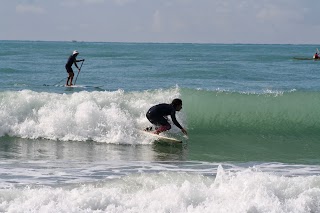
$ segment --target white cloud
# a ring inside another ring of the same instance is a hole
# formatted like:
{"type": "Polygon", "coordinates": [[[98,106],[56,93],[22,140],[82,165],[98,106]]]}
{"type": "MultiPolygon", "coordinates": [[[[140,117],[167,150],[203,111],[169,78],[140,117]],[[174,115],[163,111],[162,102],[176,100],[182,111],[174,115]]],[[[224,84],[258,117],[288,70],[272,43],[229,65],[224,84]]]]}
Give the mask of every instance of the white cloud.
{"type": "Polygon", "coordinates": [[[44,14],[46,12],[44,8],[38,6],[32,5],[24,5],[20,4],[16,6],[16,12],[21,13],[29,13],[40,14],[44,14]]]}

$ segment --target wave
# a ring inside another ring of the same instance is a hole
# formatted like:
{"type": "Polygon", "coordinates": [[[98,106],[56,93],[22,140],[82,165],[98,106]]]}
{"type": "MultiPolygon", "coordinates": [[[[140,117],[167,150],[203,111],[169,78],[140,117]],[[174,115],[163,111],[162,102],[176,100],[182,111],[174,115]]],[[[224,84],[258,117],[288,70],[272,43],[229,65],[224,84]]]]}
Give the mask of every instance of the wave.
{"type": "Polygon", "coordinates": [[[274,91],[266,91],[260,94],[250,93],[245,93],[222,91],[210,91],[187,89],[183,89],[182,94],[189,127],[195,132],[208,134],[213,133],[237,133],[254,134],[277,135],[320,135],[320,113],[319,109],[320,103],[320,92],[302,92],[293,90],[288,92],[274,91]]]}
{"type": "Polygon", "coordinates": [[[0,92],[0,118],[2,122],[0,125],[0,136],[10,135],[9,136],[34,139],[40,138],[65,141],[69,140],[76,141],[83,141],[92,140],[97,142],[114,143],[126,143],[131,144],[142,143],[150,143],[151,141],[139,135],[136,130],[144,128],[150,124],[145,117],[145,113],[152,105],[165,102],[171,102],[171,100],[180,96],[179,88],[172,88],[174,89],[136,92],[124,92],[123,90],[111,91],[96,91],[92,92],[84,91],[78,92],[71,94],[63,94],[29,91],[31,90],[0,92]]]}
{"type": "Polygon", "coordinates": [[[216,210],[220,212],[314,212],[320,212],[319,201],[320,196],[319,183],[319,176],[286,177],[249,169],[242,171],[236,171],[226,172],[220,165],[216,176],[205,176],[191,173],[165,172],[154,174],[143,173],[136,175],[127,175],[119,179],[105,180],[95,183],[76,184],[58,187],[43,186],[15,187],[0,190],[2,197],[0,204],[1,211],[7,212],[23,210],[33,212],[191,212],[212,212],[216,210]]]}
{"type": "MultiPolygon", "coordinates": [[[[165,102],[169,103],[173,99],[179,97],[183,98],[183,110],[177,114],[178,119],[188,130],[191,135],[217,135],[221,134],[228,135],[244,135],[305,137],[320,136],[320,112],[318,108],[320,104],[320,92],[307,92],[291,91],[287,92],[267,91],[261,94],[220,91],[209,91],[190,89],[182,89],[177,88],[128,92],[122,90],[112,91],[96,91],[90,92],[86,91],[76,92],[72,94],[63,94],[31,91],[29,90],[0,92],[0,99],[0,136],[7,135],[17,137],[34,139],[41,138],[68,141],[66,140],[81,141],[92,140],[98,142],[140,144],[151,142],[139,136],[136,130],[150,125],[145,117],[145,113],[152,105],[165,102]]],[[[181,132],[177,128],[173,127],[172,132],[181,132]]]]}

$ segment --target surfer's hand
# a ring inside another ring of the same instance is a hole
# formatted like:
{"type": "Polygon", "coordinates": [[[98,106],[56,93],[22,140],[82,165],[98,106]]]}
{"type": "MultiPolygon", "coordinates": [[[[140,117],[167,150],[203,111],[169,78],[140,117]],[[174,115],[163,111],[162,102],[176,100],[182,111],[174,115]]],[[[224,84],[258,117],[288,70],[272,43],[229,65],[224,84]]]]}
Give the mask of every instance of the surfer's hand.
{"type": "Polygon", "coordinates": [[[188,135],[186,130],[183,128],[180,130],[186,135],[188,135]]]}

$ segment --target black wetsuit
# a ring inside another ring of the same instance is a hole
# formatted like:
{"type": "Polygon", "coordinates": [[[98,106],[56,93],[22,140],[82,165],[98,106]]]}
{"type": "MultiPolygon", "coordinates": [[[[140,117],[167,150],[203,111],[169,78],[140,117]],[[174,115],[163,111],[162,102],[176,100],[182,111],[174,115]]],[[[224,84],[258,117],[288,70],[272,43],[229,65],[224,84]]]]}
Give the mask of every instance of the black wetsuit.
{"type": "Polygon", "coordinates": [[[174,105],[164,103],[163,104],[159,104],[154,106],[149,109],[146,115],[147,119],[153,124],[159,126],[169,126],[171,129],[171,125],[170,125],[165,117],[166,116],[170,115],[173,122],[178,128],[182,129],[182,127],[176,119],[175,113],[177,112],[173,106],[174,105]]]}
{"type": "Polygon", "coordinates": [[[65,67],[68,73],[71,72],[73,73],[72,64],[79,61],[76,60],[76,56],[78,55],[71,55],[68,59],[67,63],[66,63],[65,67]]]}

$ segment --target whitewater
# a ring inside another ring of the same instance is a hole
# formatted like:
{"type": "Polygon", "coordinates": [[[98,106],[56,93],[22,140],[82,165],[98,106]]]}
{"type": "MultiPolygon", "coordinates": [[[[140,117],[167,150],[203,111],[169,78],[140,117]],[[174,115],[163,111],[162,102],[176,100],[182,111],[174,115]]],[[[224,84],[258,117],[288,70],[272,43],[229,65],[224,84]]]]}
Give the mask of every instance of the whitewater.
{"type": "Polygon", "coordinates": [[[107,92],[89,92],[83,91],[78,93],[68,94],[61,94],[42,92],[41,93],[28,90],[24,90],[17,92],[7,92],[1,93],[1,120],[4,121],[1,126],[0,136],[8,135],[17,137],[34,139],[41,138],[54,140],[71,141],[86,141],[91,140],[97,142],[124,144],[138,144],[144,141],[137,142],[137,129],[142,129],[149,125],[145,117],[145,113],[151,106],[160,102],[168,102],[180,95],[176,89],[165,91],[147,91],[142,94],[135,92],[126,93],[122,90],[107,92]]]}

